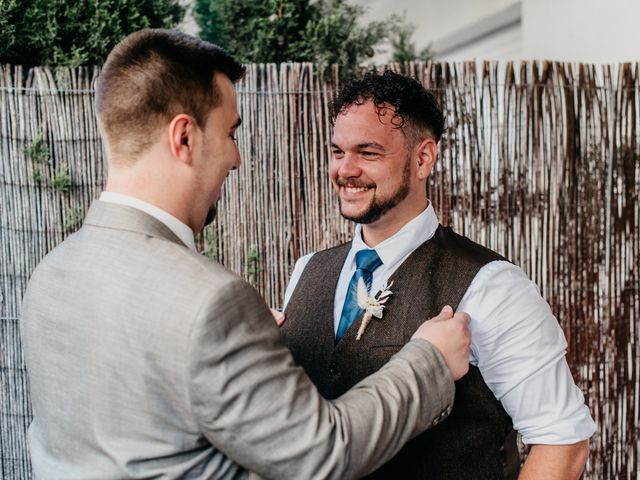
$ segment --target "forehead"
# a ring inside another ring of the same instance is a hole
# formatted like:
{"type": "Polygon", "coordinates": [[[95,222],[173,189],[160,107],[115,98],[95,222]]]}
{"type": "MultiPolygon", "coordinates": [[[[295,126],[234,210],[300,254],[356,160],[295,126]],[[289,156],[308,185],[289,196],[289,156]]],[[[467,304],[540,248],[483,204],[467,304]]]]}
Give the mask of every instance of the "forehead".
{"type": "Polygon", "coordinates": [[[212,113],[217,116],[230,117],[229,119],[233,124],[237,119],[238,115],[236,95],[231,80],[224,74],[217,71],[214,75],[214,80],[219,98],[218,105],[213,109],[212,113]]]}
{"type": "Polygon", "coordinates": [[[371,100],[359,105],[351,105],[343,112],[336,116],[332,141],[337,144],[364,143],[374,141],[382,145],[404,141],[404,135],[401,129],[397,127],[398,118],[394,119],[394,109],[391,105],[378,110],[371,100]]]}

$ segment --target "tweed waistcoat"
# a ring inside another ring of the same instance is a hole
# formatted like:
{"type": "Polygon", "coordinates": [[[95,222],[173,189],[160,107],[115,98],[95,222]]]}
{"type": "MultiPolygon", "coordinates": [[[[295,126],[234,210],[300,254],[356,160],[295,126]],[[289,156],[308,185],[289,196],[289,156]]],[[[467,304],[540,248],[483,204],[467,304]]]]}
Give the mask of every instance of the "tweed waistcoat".
{"type": "MultiPolygon", "coordinates": [[[[439,314],[444,305],[450,305],[455,309],[478,271],[484,265],[495,260],[504,260],[498,254],[454,233],[451,229],[440,226],[433,237],[415,250],[391,276],[393,294],[388,301],[382,319],[373,318],[361,340],[355,341],[361,318],[355,321],[336,346],[334,341],[333,310],[336,285],[351,243],[316,253],[309,261],[288,304],[282,334],[296,361],[302,366],[324,397],[333,399],[341,395],[358,382],[384,365],[410,338],[422,322],[439,314]]],[[[511,419],[485,383],[476,367],[470,366],[469,373],[456,383],[455,403],[448,419],[412,440],[388,463],[367,478],[440,479],[487,479],[516,478],[520,464],[511,419]]]]}

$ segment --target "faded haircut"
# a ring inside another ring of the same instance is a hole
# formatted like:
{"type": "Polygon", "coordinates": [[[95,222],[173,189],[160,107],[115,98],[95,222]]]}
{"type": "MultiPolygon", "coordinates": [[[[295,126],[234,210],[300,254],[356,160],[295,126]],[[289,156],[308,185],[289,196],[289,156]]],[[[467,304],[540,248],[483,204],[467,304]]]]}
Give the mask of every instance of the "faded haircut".
{"type": "Polygon", "coordinates": [[[96,101],[97,116],[102,133],[114,156],[125,159],[130,162],[138,155],[150,148],[157,140],[161,128],[178,114],[183,113],[192,116],[199,128],[204,128],[209,113],[221,100],[213,78],[215,72],[222,72],[234,83],[244,75],[245,68],[222,48],[178,31],[161,29],[145,29],[128,36],[113,48],[108,57],[97,82],[96,101]]]}

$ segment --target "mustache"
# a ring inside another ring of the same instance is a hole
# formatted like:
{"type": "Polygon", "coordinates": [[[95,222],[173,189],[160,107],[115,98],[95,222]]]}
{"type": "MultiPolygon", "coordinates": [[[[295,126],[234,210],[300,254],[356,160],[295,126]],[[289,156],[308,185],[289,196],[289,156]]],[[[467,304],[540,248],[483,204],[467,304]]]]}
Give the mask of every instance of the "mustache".
{"type": "Polygon", "coordinates": [[[366,182],[358,180],[351,179],[347,179],[339,177],[336,181],[336,184],[341,187],[345,187],[350,186],[348,187],[365,188],[375,188],[376,184],[372,182],[366,182]]]}

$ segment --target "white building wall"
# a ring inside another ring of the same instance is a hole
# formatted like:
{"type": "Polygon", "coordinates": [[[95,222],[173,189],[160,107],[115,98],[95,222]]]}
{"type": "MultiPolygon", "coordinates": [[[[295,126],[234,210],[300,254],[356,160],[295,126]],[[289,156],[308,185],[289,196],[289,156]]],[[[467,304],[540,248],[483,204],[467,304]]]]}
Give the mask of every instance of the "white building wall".
{"type": "MultiPolygon", "coordinates": [[[[392,14],[406,14],[406,19],[417,26],[413,39],[418,49],[431,44],[438,59],[449,60],[498,60],[543,59],[597,63],[615,63],[623,61],[640,61],[640,0],[414,0],[350,0],[369,10],[364,20],[382,20],[392,14]],[[488,29],[501,19],[505,21],[511,19],[503,28],[488,29]],[[477,35],[472,41],[463,41],[455,47],[456,39],[464,39],[471,34],[477,35]],[[520,20],[514,23],[513,16],[515,9],[519,11],[520,20]]],[[[376,61],[385,61],[389,55],[376,56],[376,61]]]]}
{"type": "Polygon", "coordinates": [[[640,0],[523,0],[522,10],[523,18],[522,30],[523,36],[523,52],[526,57],[533,58],[599,63],[614,63],[628,61],[640,61],[640,0]]]}
{"type": "Polygon", "coordinates": [[[368,11],[364,20],[381,20],[394,13],[400,15],[406,14],[407,20],[415,24],[417,28],[413,38],[418,47],[424,47],[429,43],[442,38],[453,32],[473,23],[486,16],[491,15],[519,2],[519,0],[349,0],[354,4],[362,5],[368,11]]]}
{"type": "Polygon", "coordinates": [[[487,60],[518,60],[523,58],[523,50],[522,33],[521,24],[510,26],[499,31],[478,39],[473,42],[454,49],[449,50],[445,53],[436,53],[435,58],[448,61],[487,60]]]}

